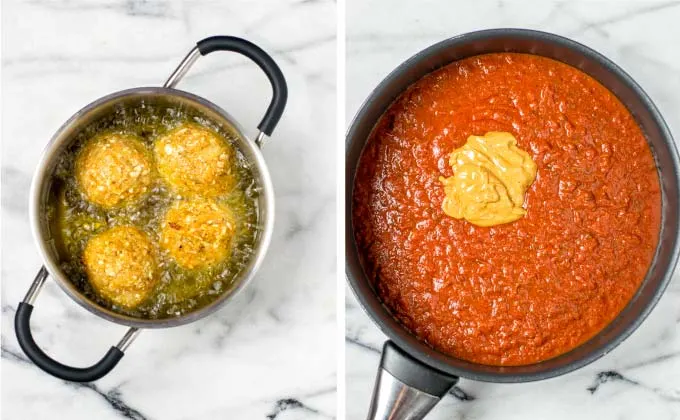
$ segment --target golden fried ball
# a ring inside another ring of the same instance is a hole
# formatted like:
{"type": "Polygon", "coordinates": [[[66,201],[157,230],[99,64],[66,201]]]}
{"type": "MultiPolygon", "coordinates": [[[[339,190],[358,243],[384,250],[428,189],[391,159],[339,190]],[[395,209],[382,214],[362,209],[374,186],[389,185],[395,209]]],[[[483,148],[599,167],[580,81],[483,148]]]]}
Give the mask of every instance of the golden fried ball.
{"type": "Polygon", "coordinates": [[[126,203],[134,202],[147,193],[153,180],[152,175],[152,163],[150,154],[146,150],[140,139],[133,135],[114,133],[107,133],[90,139],[77,156],[75,166],[76,179],[81,190],[89,201],[105,208],[111,208],[126,203]]]}
{"type": "Polygon", "coordinates": [[[117,226],[94,236],[87,243],[84,251],[83,260],[90,283],[99,294],[117,305],[128,308],[134,308],[145,300],[156,284],[156,260],[153,247],[146,235],[137,228],[132,226],[117,226]]]}
{"type": "Polygon", "coordinates": [[[195,199],[178,201],[168,210],[162,223],[160,244],[179,265],[185,268],[190,269],[207,267],[221,262],[228,256],[231,242],[235,229],[235,223],[233,215],[228,208],[212,200],[199,198],[195,199]]]}
{"type": "Polygon", "coordinates": [[[234,157],[233,149],[215,132],[194,123],[184,123],[166,134],[157,140],[154,147],[154,153],[160,175],[174,189],[181,194],[214,197],[227,193],[235,183],[231,162],[234,157]]]}

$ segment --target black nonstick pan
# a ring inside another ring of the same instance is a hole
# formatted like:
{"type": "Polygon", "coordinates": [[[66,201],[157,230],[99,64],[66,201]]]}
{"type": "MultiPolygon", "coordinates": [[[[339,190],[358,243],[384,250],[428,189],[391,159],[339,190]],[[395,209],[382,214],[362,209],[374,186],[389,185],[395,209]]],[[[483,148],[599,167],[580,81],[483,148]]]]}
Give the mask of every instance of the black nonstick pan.
{"type": "Polygon", "coordinates": [[[565,374],[591,363],[611,351],[631,334],[645,319],[659,300],[670,280],[679,255],[680,161],[672,136],[661,115],[649,97],[633,79],[609,59],[584,45],[553,34],[523,29],[494,29],[463,34],[438,43],[416,54],[390,73],[368,97],[352,122],[346,137],[346,275],[351,288],[365,311],[389,338],[384,347],[369,414],[369,419],[419,419],[424,417],[460,378],[488,382],[511,383],[541,380],[565,374]],[[549,360],[525,366],[491,366],[472,363],[436,351],[413,335],[394,319],[380,301],[370,280],[363,271],[352,225],[352,198],[355,175],[360,155],[375,124],[393,101],[412,84],[427,74],[454,61],[476,55],[495,52],[516,52],[540,55],[566,63],[592,76],[616,95],[634,116],[645,134],[655,158],[662,189],[662,226],[656,254],[645,278],[636,294],[620,314],[604,329],[594,337],[573,350],[549,360]]]}

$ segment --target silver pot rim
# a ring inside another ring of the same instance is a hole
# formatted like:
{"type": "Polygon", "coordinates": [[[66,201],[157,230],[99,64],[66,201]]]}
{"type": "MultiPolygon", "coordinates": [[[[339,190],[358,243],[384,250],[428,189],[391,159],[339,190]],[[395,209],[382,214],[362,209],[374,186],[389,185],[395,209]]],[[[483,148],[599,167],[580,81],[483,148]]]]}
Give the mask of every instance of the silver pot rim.
{"type": "Polygon", "coordinates": [[[272,237],[274,222],[274,192],[270,174],[264,158],[258,146],[260,137],[254,142],[246,135],[242,126],[227,112],[215,104],[197,95],[174,88],[153,86],[132,88],[115,92],[95,100],[78,111],[59,128],[44,148],[31,183],[29,205],[29,216],[32,234],[46,269],[65,293],[72,299],[91,313],[112,322],[134,328],[147,329],[165,328],[183,325],[196,321],[213,313],[242,291],[253,279],[263,261],[272,237]],[[264,216],[260,223],[262,229],[249,264],[237,277],[233,286],[208,305],[179,316],[156,319],[139,318],[119,313],[100,305],[84,295],[64,274],[54,259],[40,226],[42,191],[44,182],[53,174],[49,171],[49,165],[59,154],[54,150],[73,140],[69,132],[86,116],[106,106],[123,99],[142,96],[177,98],[209,111],[229,125],[242,141],[238,146],[248,157],[257,170],[265,204],[264,216]]]}

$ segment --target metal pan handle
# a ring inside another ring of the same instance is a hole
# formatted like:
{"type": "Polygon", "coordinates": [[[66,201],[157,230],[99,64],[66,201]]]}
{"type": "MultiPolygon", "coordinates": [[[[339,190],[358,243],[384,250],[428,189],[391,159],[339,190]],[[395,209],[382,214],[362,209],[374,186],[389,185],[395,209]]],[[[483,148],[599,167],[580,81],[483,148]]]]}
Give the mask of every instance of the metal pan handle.
{"type": "Polygon", "coordinates": [[[17,339],[21,348],[30,360],[47,373],[64,380],[76,382],[92,382],[106,375],[116,366],[123,356],[126,349],[136,337],[140,331],[136,328],[130,328],[116,346],[111,347],[102,359],[90,367],[78,368],[67,366],[54,360],[40,349],[33,338],[30,326],[30,319],[33,308],[33,303],[48,276],[47,271],[43,265],[38,273],[27,294],[23,301],[19,303],[15,317],[15,328],[17,339]]]}
{"type": "Polygon", "coordinates": [[[163,87],[174,88],[198,58],[216,51],[230,51],[244,55],[258,65],[267,76],[272,86],[272,98],[264,116],[258,126],[260,131],[255,141],[260,147],[265,135],[270,137],[282,115],[286,105],[288,94],[286,80],[276,62],[261,48],[247,40],[231,36],[215,36],[200,40],[174,71],[165,83],[163,87]]]}
{"type": "Polygon", "coordinates": [[[380,365],[375,384],[367,420],[418,420],[423,419],[448,391],[457,383],[459,378],[434,369],[418,361],[399,348],[392,341],[387,341],[384,345],[380,365]]]}

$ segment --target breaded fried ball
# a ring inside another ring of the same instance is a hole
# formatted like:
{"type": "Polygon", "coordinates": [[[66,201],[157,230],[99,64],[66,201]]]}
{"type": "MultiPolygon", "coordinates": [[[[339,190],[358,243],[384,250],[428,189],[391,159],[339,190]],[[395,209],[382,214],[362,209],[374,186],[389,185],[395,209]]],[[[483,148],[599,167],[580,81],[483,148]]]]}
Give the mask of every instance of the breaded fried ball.
{"type": "Polygon", "coordinates": [[[145,234],[137,228],[132,226],[117,226],[98,234],[90,239],[86,245],[83,256],[83,260],[90,283],[101,296],[122,307],[133,308],[145,300],[156,284],[156,260],[153,246],[145,234]]]}
{"type": "Polygon", "coordinates": [[[154,153],[160,175],[178,193],[186,195],[200,195],[210,197],[215,197],[229,192],[235,183],[235,179],[231,164],[234,154],[232,147],[217,133],[195,123],[184,123],[158,139],[154,147],[154,153]]]}
{"type": "Polygon", "coordinates": [[[79,153],[76,159],[75,168],[76,179],[81,190],[89,201],[105,208],[110,208],[129,203],[135,202],[147,193],[153,180],[151,155],[145,148],[140,139],[133,135],[116,133],[108,133],[96,136],[88,141],[79,153]]]}
{"type": "Polygon", "coordinates": [[[235,229],[235,223],[233,215],[227,207],[209,199],[198,198],[196,199],[178,201],[168,210],[162,223],[160,244],[179,265],[187,269],[202,268],[214,265],[222,261],[229,255],[230,245],[235,229]]]}

